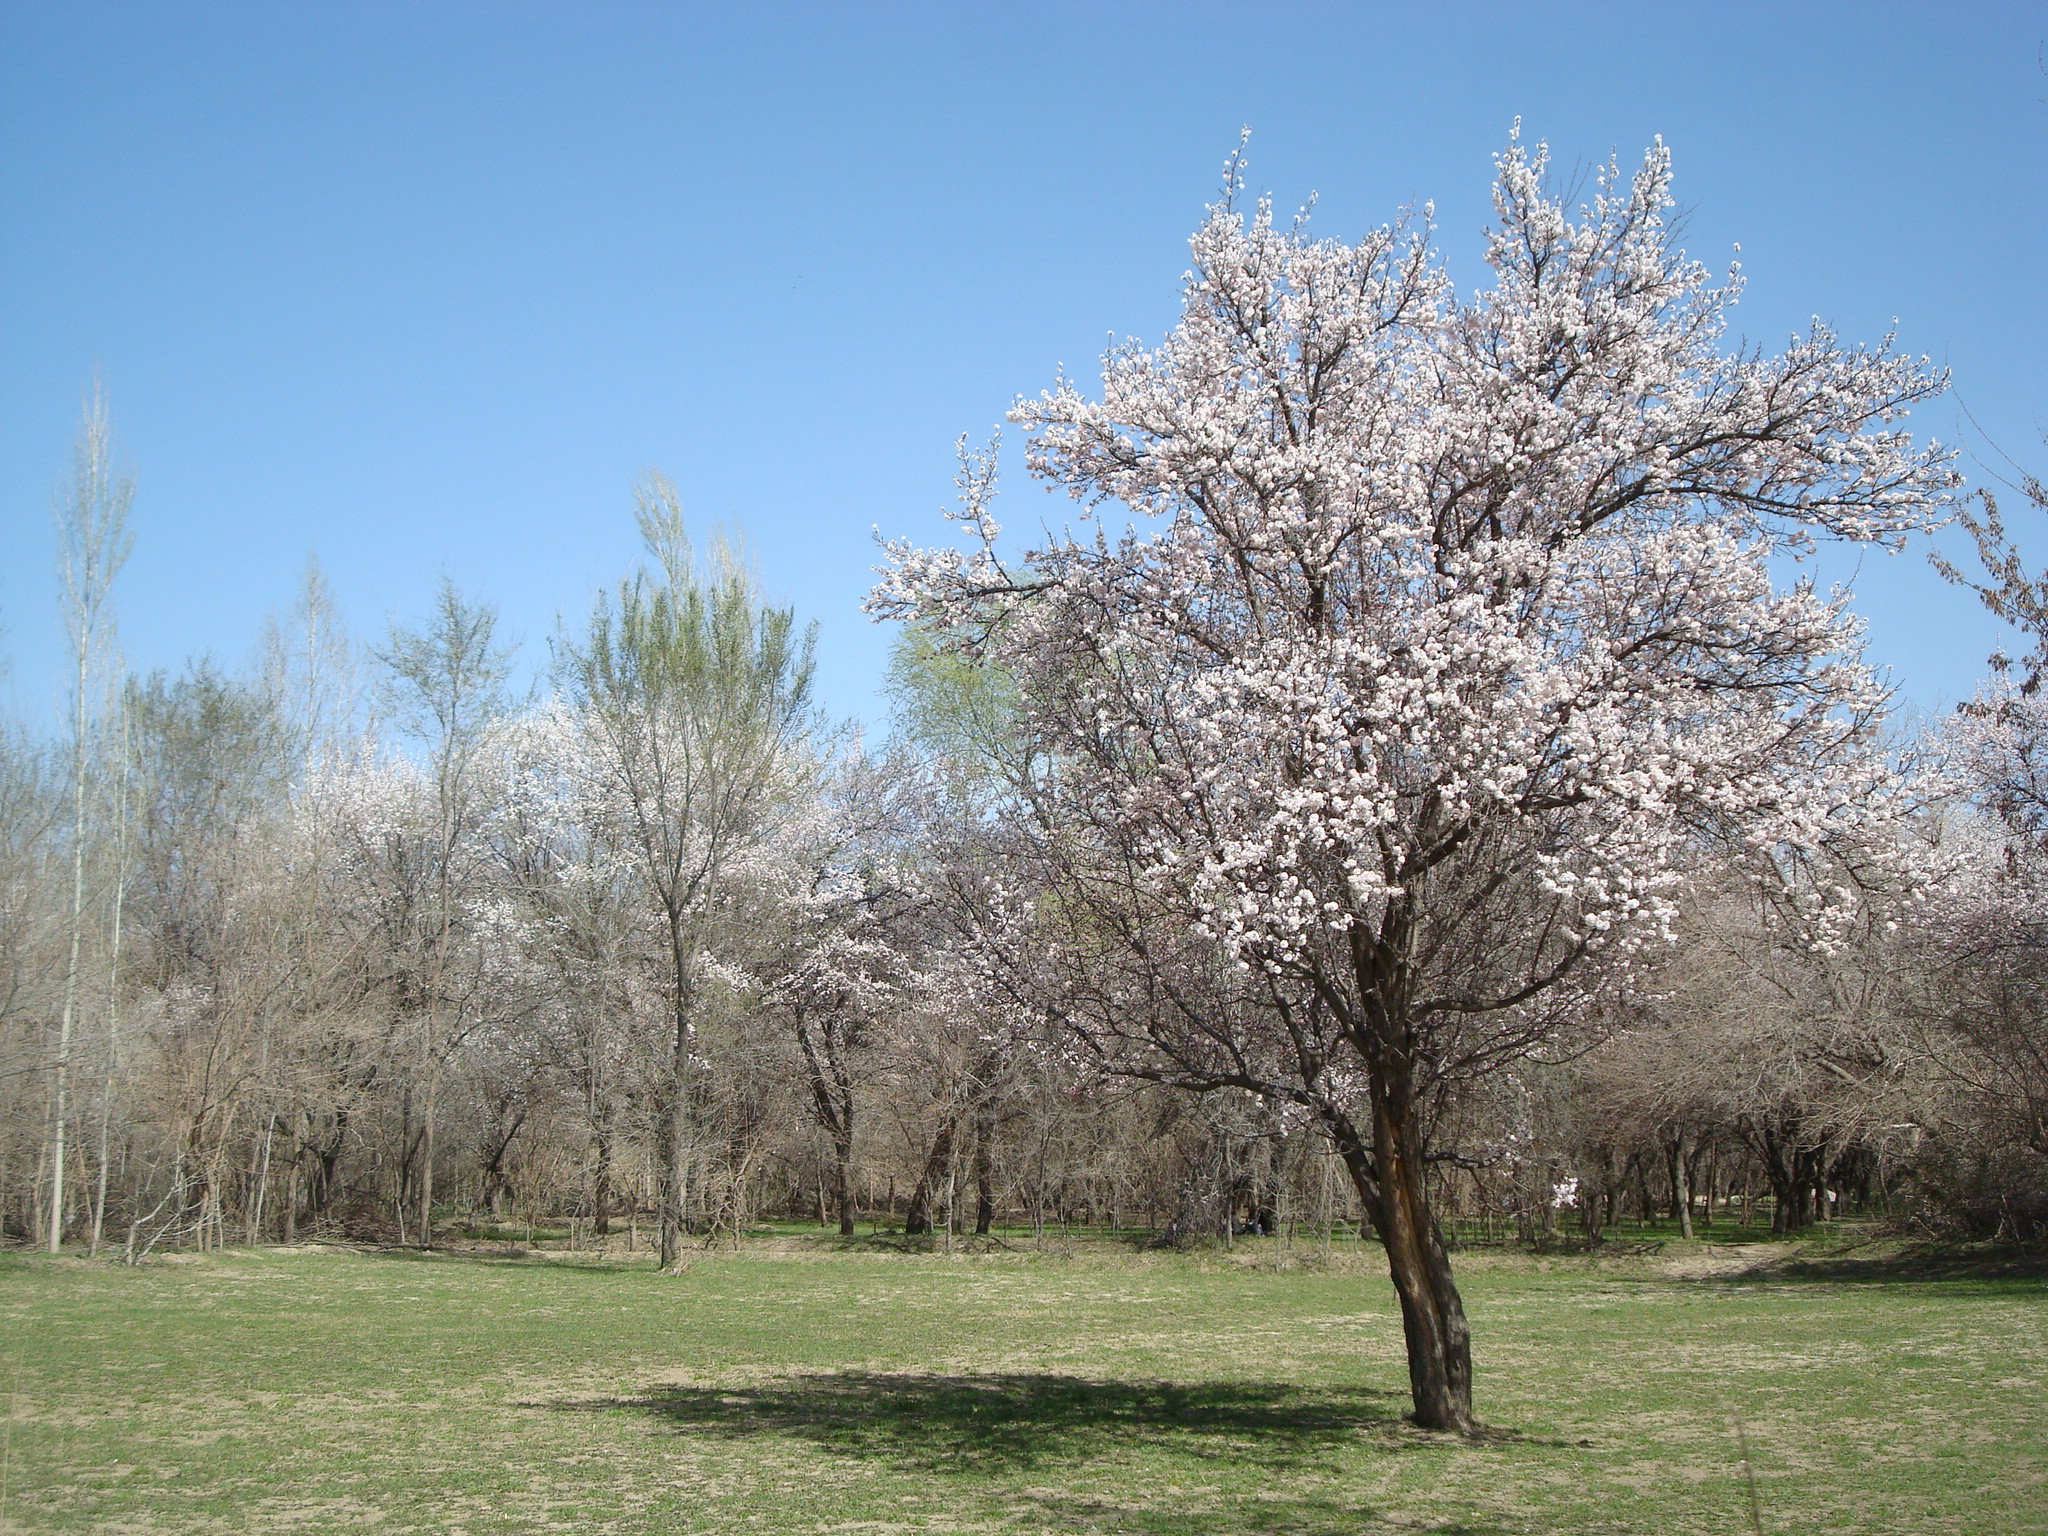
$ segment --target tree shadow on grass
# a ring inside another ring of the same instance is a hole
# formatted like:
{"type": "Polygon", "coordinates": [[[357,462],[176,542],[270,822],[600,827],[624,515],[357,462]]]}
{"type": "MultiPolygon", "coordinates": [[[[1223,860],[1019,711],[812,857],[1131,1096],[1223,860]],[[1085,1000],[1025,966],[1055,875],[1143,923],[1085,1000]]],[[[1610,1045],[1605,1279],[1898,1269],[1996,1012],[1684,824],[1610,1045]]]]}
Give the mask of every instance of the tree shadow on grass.
{"type": "Polygon", "coordinates": [[[602,1275],[643,1274],[652,1272],[652,1261],[644,1256],[622,1260],[608,1260],[598,1255],[566,1256],[516,1246],[463,1248],[445,1247],[426,1248],[385,1245],[351,1250],[364,1257],[395,1263],[499,1269],[512,1268],[536,1271],[602,1275]]]}
{"type": "Polygon", "coordinates": [[[997,1474],[1071,1464],[1118,1451],[1148,1448],[1264,1469],[1296,1468],[1368,1433],[1388,1447],[1429,1444],[1399,1418],[1405,1398],[1363,1389],[1327,1389],[1268,1382],[1179,1383],[1023,1373],[962,1375],[844,1373],[791,1377],[758,1386],[717,1388],[661,1387],[636,1398],[547,1403],[557,1411],[640,1411],[683,1432],[740,1439],[769,1434],[798,1438],[844,1456],[888,1461],[916,1473],[997,1474]]]}
{"type": "Polygon", "coordinates": [[[1037,1517],[1023,1528],[1122,1532],[1134,1536],[1210,1536],[1221,1531],[1236,1536],[1509,1536],[1525,1536],[1530,1528],[1524,1520],[1513,1524],[1479,1513],[1421,1525],[1413,1513],[1391,1514],[1351,1499],[1335,1496],[1252,1493],[1239,1498],[1178,1500],[1170,1497],[1148,1507],[1068,1496],[1033,1498],[1030,1508],[1037,1517]]]}
{"type": "Polygon", "coordinates": [[[2048,1251],[2037,1248],[1983,1244],[1894,1243],[1874,1241],[1829,1252],[1801,1254],[1770,1260],[1752,1269],[1716,1278],[1731,1284],[1758,1283],[1911,1284],[1938,1282],[2008,1282],[2016,1289],[2038,1292],[2040,1282],[2048,1277],[2048,1251]]]}

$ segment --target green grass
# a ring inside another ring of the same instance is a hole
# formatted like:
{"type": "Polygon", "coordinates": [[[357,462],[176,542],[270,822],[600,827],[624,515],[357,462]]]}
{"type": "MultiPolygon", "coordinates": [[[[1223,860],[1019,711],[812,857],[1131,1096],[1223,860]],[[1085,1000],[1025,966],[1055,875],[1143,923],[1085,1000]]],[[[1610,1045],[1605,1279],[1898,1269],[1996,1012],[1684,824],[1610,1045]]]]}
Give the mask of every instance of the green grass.
{"type": "Polygon", "coordinates": [[[5,1531],[761,1532],[1013,1530],[1155,1533],[1737,1533],[1751,1528],[1736,1422],[1745,1427],[1766,1532],[2048,1532],[2048,1285],[1940,1267],[1861,1264],[1854,1252],[1805,1249],[1767,1272],[1738,1272],[1745,1257],[1703,1245],[1621,1262],[1461,1254],[1489,1438],[1466,1442],[1409,1428],[1397,1313],[1372,1249],[1335,1252],[1243,1242],[1229,1255],[1136,1255],[1100,1247],[927,1256],[783,1236],[741,1253],[704,1255],[680,1279],[600,1258],[461,1258],[319,1250],[176,1257],[137,1271],[74,1260],[8,1260],[0,1270],[0,1391],[4,1408],[5,1531]]]}

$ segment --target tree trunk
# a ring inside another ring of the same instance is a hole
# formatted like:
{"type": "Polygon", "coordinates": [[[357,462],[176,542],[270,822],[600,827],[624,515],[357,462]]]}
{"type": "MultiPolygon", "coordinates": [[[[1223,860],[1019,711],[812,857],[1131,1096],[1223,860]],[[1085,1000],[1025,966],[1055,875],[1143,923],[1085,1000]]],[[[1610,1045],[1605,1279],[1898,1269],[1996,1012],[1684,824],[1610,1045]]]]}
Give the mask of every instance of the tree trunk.
{"type": "Polygon", "coordinates": [[[1809,1186],[1804,1176],[1804,1164],[1807,1154],[1797,1146],[1796,1139],[1782,1135],[1767,1119],[1759,1129],[1754,1144],[1773,1195],[1772,1232],[1781,1234],[1800,1230],[1807,1224],[1806,1201],[1809,1186]]]}
{"type": "Polygon", "coordinates": [[[835,1140],[834,1155],[835,1194],[840,1236],[855,1236],[856,1211],[852,1162],[852,1151],[850,1140],[835,1140]]]}
{"type": "Polygon", "coordinates": [[[681,1261],[685,1193],[683,1187],[682,1153],[686,1127],[680,1071],[675,1071],[664,1087],[659,1111],[657,1194],[659,1213],[658,1268],[664,1273],[676,1271],[681,1261]]]}
{"type": "Polygon", "coordinates": [[[904,1228],[906,1235],[926,1235],[933,1230],[932,1209],[951,1164],[955,1122],[949,1117],[941,1125],[928,1156],[905,1217],[904,1228]]]}
{"type": "Polygon", "coordinates": [[[592,1194],[593,1221],[592,1232],[599,1238],[608,1237],[610,1232],[610,1210],[612,1202],[612,1141],[609,1124],[602,1120],[594,1131],[593,1183],[592,1194]]]}
{"type": "Polygon", "coordinates": [[[1470,1432],[1474,1427],[1469,1326],[1427,1195],[1426,1170],[1408,1039],[1396,1023],[1389,1021],[1362,1041],[1368,1065],[1372,1125],[1369,1157],[1354,1126],[1340,1113],[1327,1109],[1323,1115],[1365,1208],[1386,1250],[1390,1274],[1401,1302],[1415,1423],[1426,1429],[1470,1432]]]}
{"type": "Polygon", "coordinates": [[[674,995],[672,1048],[660,1104],[658,1191],[660,1207],[659,1270],[679,1274],[682,1261],[682,1240],[687,1219],[684,1156],[688,1119],[688,1099],[693,1037],[690,988],[690,958],[683,946],[677,919],[670,915],[674,995]]]}
{"type": "Polygon", "coordinates": [[[835,1187],[840,1235],[855,1235],[854,1181],[852,1172],[855,1107],[852,1084],[843,1059],[842,1036],[837,1018],[827,1014],[815,1038],[809,1021],[799,1012],[796,1028],[809,1079],[814,1115],[832,1143],[835,1162],[835,1187]]]}
{"type": "Polygon", "coordinates": [[[1686,1240],[1693,1239],[1690,1139],[1688,1132],[1682,1129],[1675,1132],[1666,1149],[1670,1178],[1672,1214],[1679,1224],[1681,1235],[1686,1240]]]}
{"type": "Polygon", "coordinates": [[[1372,1082],[1373,1150],[1380,1199],[1373,1218],[1385,1245],[1391,1277],[1401,1300],[1415,1422],[1423,1428],[1464,1432],[1473,1428],[1469,1327],[1427,1199],[1422,1153],[1409,1077],[1404,1069],[1383,1064],[1372,1082]]]}
{"type": "Polygon", "coordinates": [[[433,1243],[433,1216],[434,1136],[437,1093],[430,1078],[422,1137],[422,1151],[419,1186],[419,1222],[421,1247],[431,1247],[433,1243]]]}
{"type": "Polygon", "coordinates": [[[994,1130],[991,1116],[983,1115],[977,1118],[973,1169],[977,1195],[975,1229],[976,1235],[986,1236],[990,1233],[995,1212],[993,1195],[992,1142],[994,1130]]]}
{"type": "Polygon", "coordinates": [[[1794,1154],[1795,1229],[1802,1229],[1824,1216],[1821,1192],[1824,1155],[1821,1149],[1801,1147],[1794,1154]]]}

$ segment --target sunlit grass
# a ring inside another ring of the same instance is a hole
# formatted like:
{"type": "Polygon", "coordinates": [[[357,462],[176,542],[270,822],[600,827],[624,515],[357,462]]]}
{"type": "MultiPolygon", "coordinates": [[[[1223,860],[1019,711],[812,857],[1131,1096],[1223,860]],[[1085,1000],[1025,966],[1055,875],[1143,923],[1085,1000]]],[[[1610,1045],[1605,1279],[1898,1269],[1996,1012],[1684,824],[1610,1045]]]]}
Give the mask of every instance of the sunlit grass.
{"type": "Polygon", "coordinates": [[[1481,1414],[1498,1432],[1469,1443],[1409,1428],[1397,1314],[1372,1248],[1255,1241],[1203,1255],[1153,1254],[1065,1239],[948,1256],[785,1236],[663,1278],[639,1260],[263,1251],[174,1259],[137,1271],[79,1261],[14,1260],[0,1271],[0,1386],[7,1398],[4,1530],[622,1532],[1019,1529],[1145,1532],[1742,1532],[1751,1524],[1735,1425],[1744,1426],[1767,1532],[2048,1531],[2048,1286],[2033,1278],[1918,1278],[1950,1271],[1846,1264],[1824,1253],[1758,1275],[1705,1244],[1623,1262],[1460,1255],[1478,1345],[1481,1414]]]}

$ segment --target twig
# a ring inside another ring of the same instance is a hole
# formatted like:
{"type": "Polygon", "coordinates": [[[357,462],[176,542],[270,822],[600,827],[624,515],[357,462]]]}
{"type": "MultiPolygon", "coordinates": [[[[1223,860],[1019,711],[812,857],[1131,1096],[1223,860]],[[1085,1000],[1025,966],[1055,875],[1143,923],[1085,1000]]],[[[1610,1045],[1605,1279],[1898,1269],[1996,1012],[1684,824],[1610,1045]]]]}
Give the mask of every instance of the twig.
{"type": "Polygon", "coordinates": [[[18,1352],[12,1363],[12,1378],[8,1413],[5,1422],[0,1424],[0,1528],[6,1523],[10,1483],[11,1459],[11,1433],[13,1421],[18,1411],[20,1361],[18,1352]]]}
{"type": "Polygon", "coordinates": [[[1754,1471],[1749,1455],[1745,1428],[1739,1414],[1734,1421],[1746,1483],[1751,1525],[1755,1536],[1762,1536],[1760,1508],[1754,1471]]]}

